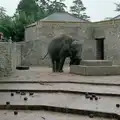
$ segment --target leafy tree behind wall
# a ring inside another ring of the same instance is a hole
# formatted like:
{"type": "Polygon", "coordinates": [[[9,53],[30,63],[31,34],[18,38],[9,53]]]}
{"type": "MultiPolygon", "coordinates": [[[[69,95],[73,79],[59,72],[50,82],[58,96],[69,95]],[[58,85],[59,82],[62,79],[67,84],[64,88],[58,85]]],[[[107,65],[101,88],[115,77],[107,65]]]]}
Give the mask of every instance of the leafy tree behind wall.
{"type": "Polygon", "coordinates": [[[22,41],[24,41],[24,38],[25,26],[34,22],[34,17],[30,16],[26,16],[25,12],[20,12],[19,14],[15,14],[13,18],[13,23],[14,33],[14,37],[13,35],[12,39],[17,42],[22,41]]]}
{"type": "Polygon", "coordinates": [[[64,0],[58,0],[60,1],[55,0],[54,1],[53,0],[49,6],[48,5],[48,10],[49,14],[51,14],[55,12],[65,12],[65,8],[66,8],[68,7],[64,4],[64,0]]]}
{"type": "Polygon", "coordinates": [[[2,7],[0,7],[0,32],[2,32],[6,38],[8,38],[13,35],[13,29],[12,18],[10,17],[6,14],[6,10],[2,7]]]}
{"type": "Polygon", "coordinates": [[[23,12],[27,15],[25,16],[30,16],[34,15],[34,17],[35,17],[38,11],[39,6],[38,5],[36,2],[36,0],[21,0],[19,4],[18,3],[17,12],[19,13],[23,12]]]}
{"type": "Polygon", "coordinates": [[[21,0],[17,8],[17,11],[18,13],[23,12],[27,15],[25,16],[32,16],[34,19],[34,21],[39,20],[49,15],[50,14],[54,13],[55,12],[60,12],[65,11],[66,6],[63,2],[65,1],[63,0],[21,0]]]}
{"type": "Polygon", "coordinates": [[[61,12],[65,11],[66,6],[63,2],[65,1],[63,0],[57,0],[59,1],[55,0],[21,0],[17,8],[16,12],[14,16],[14,27],[16,31],[15,34],[14,39],[17,41],[23,41],[24,39],[24,27],[29,24],[36,21],[41,19],[55,12],[61,12]]]}
{"type": "Polygon", "coordinates": [[[120,11],[120,3],[115,3],[116,5],[116,11],[120,11]]]}
{"type": "Polygon", "coordinates": [[[5,17],[6,16],[6,12],[5,8],[4,8],[0,6],[0,19],[5,17]]]}
{"type": "Polygon", "coordinates": [[[70,10],[73,15],[78,18],[85,19],[87,19],[91,17],[87,16],[85,12],[86,8],[85,6],[84,8],[83,2],[80,0],[73,0],[73,6],[70,7],[70,10]]]}
{"type": "MultiPolygon", "coordinates": [[[[0,32],[3,32],[4,34],[7,38],[12,37],[12,40],[15,41],[22,41],[24,40],[24,36],[25,26],[29,25],[30,24],[47,16],[55,12],[63,12],[68,7],[64,4],[64,0],[21,0],[19,4],[13,17],[8,17],[10,16],[6,15],[5,9],[2,7],[0,7],[0,32]]],[[[87,19],[88,17],[84,12],[86,9],[81,1],[82,0],[74,0],[73,2],[73,6],[71,8],[72,14],[76,16],[76,17],[83,18],[87,19]]]]}

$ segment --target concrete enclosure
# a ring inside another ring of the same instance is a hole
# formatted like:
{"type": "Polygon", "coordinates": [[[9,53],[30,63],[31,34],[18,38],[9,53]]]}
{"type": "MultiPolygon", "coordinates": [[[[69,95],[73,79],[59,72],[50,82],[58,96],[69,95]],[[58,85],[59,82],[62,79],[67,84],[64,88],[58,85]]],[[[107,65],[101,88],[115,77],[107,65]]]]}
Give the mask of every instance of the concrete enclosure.
{"type": "MultiPolygon", "coordinates": [[[[120,20],[112,20],[96,22],[92,23],[92,22],[77,20],[72,17],[72,20],[65,18],[65,21],[58,20],[46,20],[50,17],[48,15],[48,18],[38,21],[30,25],[25,28],[25,41],[21,43],[12,43],[12,45],[16,46],[15,48],[8,43],[0,43],[0,49],[1,55],[3,58],[1,56],[1,60],[4,58],[4,53],[3,51],[6,45],[8,46],[7,48],[11,49],[10,53],[7,52],[8,56],[10,54],[16,57],[11,57],[11,60],[16,62],[15,65],[19,65],[20,64],[24,65],[43,66],[51,66],[51,62],[48,55],[45,60],[41,60],[47,53],[48,44],[49,44],[53,37],[54,37],[63,33],[72,36],[77,39],[80,40],[83,45],[83,49],[82,56],[83,60],[94,60],[98,59],[111,60],[113,63],[113,65],[120,64],[120,20]],[[106,39],[101,39],[101,38],[105,38],[106,39]],[[14,51],[15,52],[17,53],[15,55],[14,51]]],[[[16,68],[15,67],[12,61],[12,64],[14,68],[16,68]]],[[[65,61],[68,63],[69,59],[65,61]]]]}
{"type": "Polygon", "coordinates": [[[41,61],[41,59],[47,52],[47,47],[49,43],[53,37],[63,33],[70,35],[80,40],[83,44],[83,49],[82,58],[85,60],[91,60],[100,59],[99,56],[99,54],[101,54],[103,59],[113,60],[113,64],[120,64],[120,24],[120,20],[107,20],[109,21],[94,22],[96,23],[86,22],[72,22],[52,21],[39,21],[33,24],[26,27],[25,34],[25,42],[22,49],[23,51],[23,56],[29,52],[31,48],[31,45],[35,44],[34,45],[32,48],[34,49],[22,62],[23,64],[40,65],[44,63],[44,65],[46,65],[50,64],[48,57],[45,61],[41,61]],[[99,38],[104,38],[105,36],[105,39],[103,40],[99,40],[99,38]]]}
{"type": "Polygon", "coordinates": [[[9,75],[13,73],[14,71],[15,73],[16,67],[16,66],[21,64],[21,45],[15,43],[7,42],[0,42],[0,77],[8,76],[9,75]]]}

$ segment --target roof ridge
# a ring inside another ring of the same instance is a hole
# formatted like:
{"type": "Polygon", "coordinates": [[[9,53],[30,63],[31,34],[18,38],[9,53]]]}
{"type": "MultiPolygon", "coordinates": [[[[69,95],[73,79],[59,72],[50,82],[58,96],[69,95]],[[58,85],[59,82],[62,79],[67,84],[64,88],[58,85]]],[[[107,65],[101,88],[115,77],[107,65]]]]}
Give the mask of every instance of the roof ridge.
{"type": "Polygon", "coordinates": [[[68,21],[66,20],[71,21],[82,22],[80,21],[85,22],[89,22],[89,21],[84,19],[75,17],[75,16],[68,12],[64,11],[62,12],[55,12],[44,18],[39,21],[41,21],[52,21],[52,18],[53,20],[54,21],[58,21],[58,19],[60,19],[60,21],[68,21]],[[57,20],[55,20],[55,16],[54,15],[55,15],[59,15],[66,14],[69,16],[65,16],[63,15],[63,17],[60,17],[60,18],[57,16],[56,19],[57,20]],[[52,16],[52,14],[53,15],[53,19],[52,16]],[[50,19],[50,17],[51,17],[51,18],[50,19]],[[48,19],[49,20],[47,20],[47,19],[48,19]]]}
{"type": "Polygon", "coordinates": [[[113,19],[118,19],[116,18],[120,19],[120,18],[117,17],[120,17],[120,15],[118,15],[112,18],[113,19]]]}

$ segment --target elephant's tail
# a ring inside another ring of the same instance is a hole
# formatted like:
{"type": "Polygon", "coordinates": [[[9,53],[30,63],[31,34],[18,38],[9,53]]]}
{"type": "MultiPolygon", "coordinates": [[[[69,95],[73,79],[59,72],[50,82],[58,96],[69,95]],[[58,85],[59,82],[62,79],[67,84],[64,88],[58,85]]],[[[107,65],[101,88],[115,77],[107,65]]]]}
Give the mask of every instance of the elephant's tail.
{"type": "Polygon", "coordinates": [[[47,54],[41,59],[43,60],[47,57],[48,53],[47,51],[47,54]]]}

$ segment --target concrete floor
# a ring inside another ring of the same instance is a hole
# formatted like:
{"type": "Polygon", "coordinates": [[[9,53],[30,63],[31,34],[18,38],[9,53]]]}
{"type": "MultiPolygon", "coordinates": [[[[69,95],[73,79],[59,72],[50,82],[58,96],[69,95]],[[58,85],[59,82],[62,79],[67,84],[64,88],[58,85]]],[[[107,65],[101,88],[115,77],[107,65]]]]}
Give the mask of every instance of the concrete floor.
{"type": "Polygon", "coordinates": [[[74,94],[62,93],[34,93],[34,95],[33,96],[29,96],[29,94],[23,95],[16,94],[12,97],[11,98],[10,93],[7,93],[3,92],[1,93],[0,94],[0,105],[4,105],[9,101],[11,105],[17,106],[18,105],[39,105],[52,106],[66,108],[82,110],[86,110],[102,112],[111,113],[120,113],[120,108],[116,108],[116,104],[120,104],[120,97],[105,96],[97,95],[98,99],[97,102],[94,98],[93,100],[87,99],[86,100],[85,95],[77,94],[79,95],[74,94]],[[25,96],[26,97],[29,99],[26,101],[24,101],[25,96]]]}
{"type": "Polygon", "coordinates": [[[10,77],[1,78],[1,80],[18,81],[69,81],[80,82],[84,82],[89,83],[87,82],[96,83],[101,83],[116,84],[120,84],[120,76],[82,76],[73,74],[69,74],[69,68],[65,67],[64,69],[64,73],[52,73],[51,70],[52,72],[51,68],[43,67],[31,67],[33,68],[29,68],[31,69],[27,71],[22,70],[22,71],[17,70],[16,73],[15,73],[10,77]]]}
{"type": "Polygon", "coordinates": [[[2,84],[4,83],[0,84],[0,90],[7,90],[5,89],[14,90],[25,90],[32,91],[30,90],[37,91],[43,90],[45,91],[50,90],[54,91],[58,90],[59,91],[61,90],[66,91],[81,92],[90,92],[94,93],[109,94],[115,94],[120,96],[120,86],[110,85],[111,86],[105,85],[97,85],[87,84],[83,84],[67,83],[43,83],[45,84],[37,83],[10,83],[12,84],[8,83],[2,84]]]}
{"type": "Polygon", "coordinates": [[[77,115],[65,114],[54,112],[38,111],[33,111],[35,112],[31,111],[18,111],[18,115],[15,116],[14,113],[14,111],[0,111],[0,120],[117,120],[118,119],[112,119],[108,118],[108,119],[107,118],[97,117],[91,118],[88,116],[83,116],[81,115],[82,116],[77,115]]]}
{"type": "MultiPolygon", "coordinates": [[[[120,112],[120,108],[116,108],[116,104],[120,104],[119,100],[120,98],[120,76],[82,76],[78,75],[70,74],[68,68],[65,68],[65,72],[63,73],[53,73],[51,72],[51,68],[39,67],[33,67],[29,69],[31,70],[21,71],[17,70],[13,75],[9,77],[1,78],[0,83],[0,105],[4,105],[7,101],[10,101],[11,105],[43,105],[59,107],[66,108],[78,109],[102,112],[111,113],[115,113],[119,114],[120,112]],[[28,97],[28,101],[24,102],[24,97],[26,97],[15,93],[15,96],[13,97],[10,96],[11,92],[2,92],[2,90],[19,90],[17,89],[28,91],[32,90],[35,92],[33,96],[25,95],[28,97]],[[71,91],[76,92],[89,92],[100,93],[108,95],[109,93],[109,96],[100,95],[97,97],[101,98],[97,101],[93,100],[93,101],[90,100],[85,98],[85,95],[81,94],[76,94],[70,93],[71,91]],[[59,90],[68,91],[70,92],[55,93],[54,90],[59,90]],[[51,93],[44,92],[40,92],[36,93],[37,90],[52,91],[51,93]],[[112,96],[112,94],[118,95],[116,96],[112,96]],[[37,83],[32,83],[32,82],[36,82],[37,83]],[[70,83],[70,82],[74,82],[75,83],[70,83]],[[10,82],[12,83],[7,83],[10,82]],[[22,82],[24,83],[19,83],[22,82]]],[[[19,120],[24,119],[26,120],[34,118],[36,120],[40,119],[43,120],[45,119],[41,117],[44,113],[46,120],[59,120],[63,119],[71,120],[73,119],[78,120],[76,119],[83,120],[107,120],[109,119],[99,118],[89,118],[88,116],[74,115],[66,115],[61,113],[57,113],[53,114],[52,112],[39,111],[28,111],[27,113],[24,111],[20,111],[20,113],[17,118],[13,115],[13,111],[6,111],[0,110],[0,116],[6,120],[15,120],[13,119],[19,120]]],[[[0,118],[0,120],[4,120],[2,119],[0,118]]],[[[111,119],[114,120],[116,119],[111,119]]]]}

